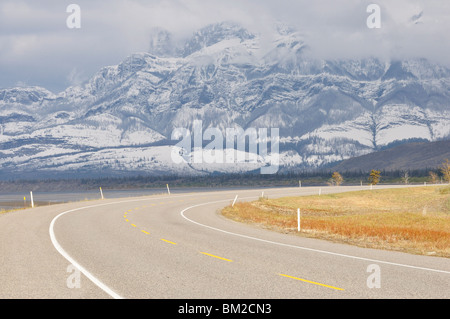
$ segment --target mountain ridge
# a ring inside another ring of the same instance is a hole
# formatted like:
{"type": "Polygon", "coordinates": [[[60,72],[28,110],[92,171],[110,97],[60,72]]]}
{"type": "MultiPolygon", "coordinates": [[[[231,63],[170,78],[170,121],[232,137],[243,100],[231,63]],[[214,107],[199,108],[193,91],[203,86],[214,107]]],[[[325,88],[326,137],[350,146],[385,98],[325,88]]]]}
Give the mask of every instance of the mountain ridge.
{"type": "Polygon", "coordinates": [[[405,171],[423,169],[428,169],[433,170],[437,169],[444,163],[446,159],[450,159],[450,140],[427,142],[415,142],[402,144],[388,149],[352,158],[345,160],[331,168],[332,170],[343,171],[359,171],[368,172],[373,169],[392,171],[405,171]]]}
{"type": "Polygon", "coordinates": [[[317,60],[308,56],[308,45],[295,29],[278,27],[271,47],[262,49],[260,37],[233,23],[226,22],[205,27],[200,30],[179,49],[166,44],[171,42],[170,34],[160,30],[156,33],[161,39],[153,41],[152,52],[134,53],[117,65],[103,67],[86,82],[55,94],[40,87],[0,89],[0,160],[2,172],[49,171],[65,172],[73,170],[106,168],[110,171],[162,171],[166,170],[195,171],[189,164],[182,168],[171,165],[169,156],[147,146],[157,143],[170,153],[171,134],[176,127],[191,129],[194,119],[202,119],[205,128],[216,127],[223,131],[230,127],[280,128],[280,169],[301,168],[314,168],[375,151],[392,142],[418,138],[433,141],[450,137],[450,70],[420,58],[401,61],[384,61],[374,58],[355,60],[317,60]],[[136,169],[136,158],[156,158],[157,162],[149,160],[140,169],[136,169]],[[114,152],[120,146],[121,152],[114,152]]]}

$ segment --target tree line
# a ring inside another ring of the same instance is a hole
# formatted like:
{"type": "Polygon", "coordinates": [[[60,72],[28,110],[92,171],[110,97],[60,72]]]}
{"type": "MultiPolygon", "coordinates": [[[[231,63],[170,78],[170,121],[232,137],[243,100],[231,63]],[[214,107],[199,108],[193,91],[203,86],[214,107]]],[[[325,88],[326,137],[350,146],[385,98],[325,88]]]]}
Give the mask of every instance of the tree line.
{"type": "MultiPolygon", "coordinates": [[[[436,184],[444,182],[446,183],[450,183],[450,162],[447,158],[439,167],[437,170],[429,170],[427,174],[428,174],[428,181],[432,184],[436,184]]],[[[371,185],[377,185],[380,181],[382,177],[382,172],[373,168],[368,175],[367,182],[371,185]]],[[[336,171],[332,173],[331,177],[328,182],[328,184],[333,186],[337,186],[341,185],[344,181],[343,177],[340,173],[336,171]]],[[[401,177],[401,181],[405,184],[409,184],[411,176],[413,176],[410,171],[406,170],[400,170],[392,172],[391,170],[391,174],[397,174],[401,177]]]]}
{"type": "Polygon", "coordinates": [[[448,159],[438,168],[433,169],[399,170],[390,170],[390,171],[375,169],[371,171],[355,171],[335,172],[330,169],[286,171],[280,171],[276,174],[262,175],[259,171],[242,173],[223,174],[219,173],[215,174],[193,175],[142,174],[111,175],[102,177],[60,179],[56,178],[28,180],[0,180],[0,191],[16,191],[25,190],[42,191],[87,190],[96,189],[100,186],[104,189],[115,189],[166,188],[166,183],[173,187],[201,187],[205,188],[234,187],[288,187],[303,186],[340,185],[345,184],[350,185],[388,183],[396,184],[401,183],[448,183],[450,179],[450,163],[448,159]]]}

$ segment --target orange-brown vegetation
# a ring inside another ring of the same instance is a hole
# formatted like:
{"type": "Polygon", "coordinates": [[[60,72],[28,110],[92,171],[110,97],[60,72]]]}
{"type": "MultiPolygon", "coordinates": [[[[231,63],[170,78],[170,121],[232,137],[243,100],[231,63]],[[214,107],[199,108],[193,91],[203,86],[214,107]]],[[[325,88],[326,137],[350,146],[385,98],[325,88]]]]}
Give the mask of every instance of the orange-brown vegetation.
{"type": "Polygon", "coordinates": [[[365,247],[396,250],[412,253],[450,257],[450,187],[437,186],[435,187],[420,187],[353,192],[316,196],[287,197],[276,199],[263,199],[253,202],[238,203],[232,207],[226,207],[222,212],[225,216],[238,221],[255,224],[267,228],[284,232],[290,232],[305,236],[353,244],[365,247]],[[297,208],[301,208],[301,231],[297,233],[297,208]]]}

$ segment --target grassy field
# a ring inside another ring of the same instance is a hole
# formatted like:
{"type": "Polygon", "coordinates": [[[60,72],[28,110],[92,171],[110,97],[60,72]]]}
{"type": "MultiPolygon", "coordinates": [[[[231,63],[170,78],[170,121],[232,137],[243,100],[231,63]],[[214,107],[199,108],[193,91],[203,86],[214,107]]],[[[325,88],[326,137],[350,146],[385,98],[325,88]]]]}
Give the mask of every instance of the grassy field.
{"type": "Polygon", "coordinates": [[[238,221],[257,225],[277,231],[294,233],[298,235],[357,245],[363,247],[394,250],[417,254],[450,257],[450,186],[430,186],[413,188],[373,190],[316,196],[292,197],[287,197],[276,199],[267,199],[261,198],[257,201],[246,203],[236,203],[233,207],[229,206],[223,209],[222,214],[231,219],[238,221]],[[297,232],[297,208],[301,208],[301,231],[297,232]]]}

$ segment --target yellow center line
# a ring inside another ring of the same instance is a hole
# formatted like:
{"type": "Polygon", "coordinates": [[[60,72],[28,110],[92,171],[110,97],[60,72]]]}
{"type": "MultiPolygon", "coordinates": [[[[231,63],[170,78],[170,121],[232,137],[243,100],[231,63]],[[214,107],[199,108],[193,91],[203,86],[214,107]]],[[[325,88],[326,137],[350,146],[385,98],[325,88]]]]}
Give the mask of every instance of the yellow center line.
{"type": "Polygon", "coordinates": [[[177,245],[177,244],[171,241],[161,238],[162,241],[175,245],[177,245]]]}
{"type": "Polygon", "coordinates": [[[225,258],[214,255],[204,252],[199,252],[202,254],[212,257],[223,260],[227,261],[232,262],[232,260],[225,258]]]}
{"type": "Polygon", "coordinates": [[[127,222],[130,220],[126,219],[124,220],[127,222]]]}
{"type": "Polygon", "coordinates": [[[344,289],[328,285],[316,282],[315,282],[300,278],[287,275],[283,274],[278,274],[281,276],[297,280],[313,284],[329,288],[337,290],[344,290],[344,289]]]}
{"type": "Polygon", "coordinates": [[[142,230],[140,231],[146,234],[149,235],[150,233],[144,230],[142,230]]]}
{"type": "Polygon", "coordinates": [[[136,227],[138,227],[134,224],[131,224],[131,226],[136,227]]]}

